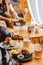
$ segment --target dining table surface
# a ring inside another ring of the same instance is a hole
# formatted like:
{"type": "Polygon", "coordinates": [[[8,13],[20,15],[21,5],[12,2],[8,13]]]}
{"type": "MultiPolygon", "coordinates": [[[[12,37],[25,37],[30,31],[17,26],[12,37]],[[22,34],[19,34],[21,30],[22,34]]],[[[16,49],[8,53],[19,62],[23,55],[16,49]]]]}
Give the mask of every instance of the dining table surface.
{"type": "Polygon", "coordinates": [[[43,57],[39,59],[37,59],[33,58],[32,60],[21,64],[24,65],[43,65],[43,57]]]}
{"type": "MultiPolygon", "coordinates": [[[[38,33],[35,33],[34,31],[30,33],[23,31],[19,32],[19,35],[22,36],[29,36],[29,38],[39,37],[43,36],[43,29],[41,28],[40,27],[38,33]]],[[[9,28],[8,29],[11,33],[15,31],[15,25],[13,29],[9,28]]]]}
{"type": "MultiPolygon", "coordinates": [[[[34,55],[33,58],[31,60],[26,62],[20,63],[22,65],[43,65],[43,49],[42,51],[42,57],[38,59],[34,58],[34,55]]],[[[43,36],[43,29],[38,29],[40,30],[38,34],[36,35],[35,33],[34,35],[32,34],[29,36],[32,37],[36,36],[34,37],[39,36],[43,36]]],[[[12,32],[16,29],[14,29],[8,28],[9,31],[12,32]]],[[[14,26],[14,28],[15,28],[15,27],[14,26]]],[[[25,32],[24,31],[24,33],[25,33],[25,32]]],[[[21,34],[22,34],[22,33],[21,32],[21,34]]],[[[33,48],[33,47],[32,46],[32,48],[33,48]]]]}
{"type": "MultiPolygon", "coordinates": [[[[43,54],[42,52],[42,57],[41,58],[37,58],[37,59],[33,57],[32,59],[26,62],[22,62],[24,63],[20,62],[19,61],[20,65],[43,65],[43,54]]],[[[0,57],[1,59],[1,54],[0,57]]],[[[0,63],[1,65],[1,61],[0,63]]]]}
{"type": "MultiPolygon", "coordinates": [[[[21,63],[21,65],[43,65],[43,53],[42,53],[42,57],[40,59],[37,59],[33,57],[32,60],[28,61],[28,62],[21,63]]],[[[33,32],[30,35],[28,34],[27,35],[29,35],[29,37],[38,37],[39,36],[40,37],[40,36],[43,36],[43,29],[39,29],[39,33],[38,34],[36,34],[33,32]]],[[[13,32],[14,31],[14,29],[10,29],[9,27],[8,29],[10,32],[13,32]]],[[[26,35],[25,31],[24,33],[22,33],[20,35],[26,35]],[[25,33],[25,34],[24,34],[25,33]]],[[[43,51],[43,50],[42,50],[43,51]]]]}

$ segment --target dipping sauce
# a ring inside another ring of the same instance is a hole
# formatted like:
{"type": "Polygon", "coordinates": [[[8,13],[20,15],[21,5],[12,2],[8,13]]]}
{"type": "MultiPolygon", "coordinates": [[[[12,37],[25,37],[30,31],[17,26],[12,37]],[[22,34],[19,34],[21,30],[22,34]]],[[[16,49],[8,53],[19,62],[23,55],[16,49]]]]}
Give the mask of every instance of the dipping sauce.
{"type": "Polygon", "coordinates": [[[17,55],[18,60],[19,59],[23,59],[24,57],[24,55],[20,54],[21,55],[17,55]]]}

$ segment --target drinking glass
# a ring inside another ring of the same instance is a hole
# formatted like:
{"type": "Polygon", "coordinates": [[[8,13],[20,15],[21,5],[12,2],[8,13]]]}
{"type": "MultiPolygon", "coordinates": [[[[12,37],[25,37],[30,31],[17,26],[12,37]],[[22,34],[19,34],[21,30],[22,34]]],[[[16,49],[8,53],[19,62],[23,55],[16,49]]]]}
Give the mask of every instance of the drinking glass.
{"type": "Polygon", "coordinates": [[[37,58],[41,58],[42,54],[42,52],[41,45],[38,43],[35,44],[34,53],[34,57],[37,58]]]}
{"type": "Polygon", "coordinates": [[[21,28],[17,26],[16,28],[15,26],[15,30],[14,33],[13,31],[14,35],[18,35],[19,33],[19,29],[21,28]]]}
{"type": "Polygon", "coordinates": [[[39,32],[39,27],[35,26],[35,33],[38,34],[39,32]]]}
{"type": "Polygon", "coordinates": [[[23,42],[23,47],[25,48],[29,48],[29,45],[30,41],[28,37],[26,36],[25,35],[23,42]]]}

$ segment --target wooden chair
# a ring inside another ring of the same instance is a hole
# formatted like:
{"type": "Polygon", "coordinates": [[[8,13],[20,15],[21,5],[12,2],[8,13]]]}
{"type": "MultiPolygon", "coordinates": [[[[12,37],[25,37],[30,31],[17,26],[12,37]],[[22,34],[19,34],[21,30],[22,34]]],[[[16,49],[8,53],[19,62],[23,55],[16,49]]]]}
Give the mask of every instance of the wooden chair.
{"type": "Polygon", "coordinates": [[[35,44],[36,43],[40,43],[40,41],[39,37],[33,37],[35,38],[30,38],[31,42],[35,44]]]}
{"type": "Polygon", "coordinates": [[[29,38],[34,45],[35,43],[35,42],[34,38],[29,38]]]}
{"type": "Polygon", "coordinates": [[[40,44],[43,45],[43,37],[38,38],[40,39],[40,44]]]}
{"type": "Polygon", "coordinates": [[[43,47],[43,36],[41,37],[40,38],[40,42],[42,49],[43,47]]]}
{"type": "Polygon", "coordinates": [[[41,37],[40,38],[40,43],[43,51],[43,36],[41,37]]]}

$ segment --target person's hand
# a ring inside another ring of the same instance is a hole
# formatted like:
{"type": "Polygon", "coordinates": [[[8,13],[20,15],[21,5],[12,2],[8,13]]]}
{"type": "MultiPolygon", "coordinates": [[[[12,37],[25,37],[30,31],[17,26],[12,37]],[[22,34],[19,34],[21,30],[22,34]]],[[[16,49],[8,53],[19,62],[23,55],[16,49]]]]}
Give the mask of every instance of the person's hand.
{"type": "Polygon", "coordinates": [[[6,28],[6,26],[2,25],[1,24],[0,28],[6,28]]]}
{"type": "Polygon", "coordinates": [[[19,21],[22,22],[24,21],[24,18],[19,18],[19,21]]]}
{"type": "Polygon", "coordinates": [[[12,40],[11,37],[6,37],[5,40],[6,41],[8,42],[12,40]]]}
{"type": "Polygon", "coordinates": [[[6,24],[5,26],[4,21],[1,22],[0,20],[0,27],[2,28],[6,28],[6,24]]]}
{"type": "Polygon", "coordinates": [[[15,22],[19,22],[19,19],[12,19],[13,24],[15,22]]]}
{"type": "Polygon", "coordinates": [[[8,19],[7,22],[8,27],[13,28],[14,28],[14,27],[13,23],[11,19],[8,19]]]}

